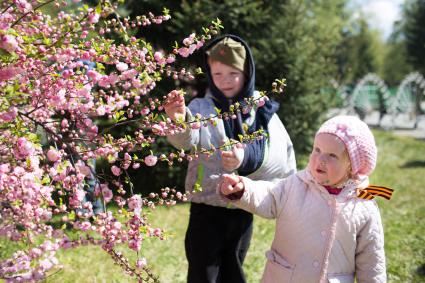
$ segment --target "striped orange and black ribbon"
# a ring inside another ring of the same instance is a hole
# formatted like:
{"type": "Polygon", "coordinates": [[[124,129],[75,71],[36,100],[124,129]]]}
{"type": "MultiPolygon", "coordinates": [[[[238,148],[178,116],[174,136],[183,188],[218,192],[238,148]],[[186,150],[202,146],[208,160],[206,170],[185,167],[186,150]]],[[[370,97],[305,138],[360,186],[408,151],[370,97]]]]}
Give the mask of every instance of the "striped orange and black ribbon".
{"type": "Polygon", "coordinates": [[[357,197],[368,200],[372,199],[376,196],[379,196],[384,198],[388,200],[390,200],[393,192],[394,190],[390,188],[386,187],[373,185],[369,185],[369,186],[363,189],[357,189],[357,197]]]}

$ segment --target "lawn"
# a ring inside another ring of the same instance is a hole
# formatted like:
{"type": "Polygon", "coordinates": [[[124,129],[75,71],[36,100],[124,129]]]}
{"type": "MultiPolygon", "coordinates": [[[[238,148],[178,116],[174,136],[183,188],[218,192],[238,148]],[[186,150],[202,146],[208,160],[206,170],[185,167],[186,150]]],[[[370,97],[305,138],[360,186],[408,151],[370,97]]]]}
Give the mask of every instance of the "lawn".
{"type": "MultiPolygon", "coordinates": [[[[392,187],[395,191],[392,201],[378,200],[384,222],[388,276],[388,282],[425,282],[425,225],[423,220],[425,217],[425,141],[417,140],[407,137],[401,137],[380,131],[374,131],[379,149],[378,164],[377,168],[371,177],[371,183],[392,187]]],[[[188,219],[188,203],[171,208],[159,208],[153,212],[151,219],[153,223],[166,229],[171,236],[165,241],[151,240],[145,241],[142,255],[146,257],[154,273],[159,275],[161,282],[185,282],[187,266],[184,251],[184,235],[188,219]]],[[[45,282],[135,282],[130,278],[125,276],[104,251],[97,247],[85,246],[60,254],[59,258],[65,268],[50,277],[45,282]]],[[[274,230],[274,222],[256,217],[252,243],[244,265],[247,276],[249,282],[259,282],[265,262],[264,253],[270,245],[274,230]]],[[[4,257],[10,254],[14,247],[0,239],[0,256],[4,257]]]]}

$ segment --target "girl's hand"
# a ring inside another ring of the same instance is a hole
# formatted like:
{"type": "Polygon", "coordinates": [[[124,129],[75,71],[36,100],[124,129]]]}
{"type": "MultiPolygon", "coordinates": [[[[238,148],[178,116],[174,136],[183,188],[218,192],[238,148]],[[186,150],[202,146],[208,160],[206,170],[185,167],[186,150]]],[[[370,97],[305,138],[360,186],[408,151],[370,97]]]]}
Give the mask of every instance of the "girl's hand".
{"type": "Polygon", "coordinates": [[[167,100],[165,102],[164,107],[165,111],[169,118],[176,122],[179,121],[185,121],[186,113],[186,108],[185,101],[183,95],[176,93],[171,92],[168,96],[167,100]]]}
{"type": "Polygon", "coordinates": [[[244,190],[244,184],[239,176],[232,174],[223,174],[222,182],[221,182],[220,186],[220,190],[221,194],[225,195],[225,196],[239,192],[244,190]]]}
{"type": "Polygon", "coordinates": [[[230,171],[232,171],[239,168],[244,158],[244,150],[242,144],[238,144],[233,146],[231,151],[222,151],[221,155],[222,161],[222,166],[225,170],[230,171]]]}

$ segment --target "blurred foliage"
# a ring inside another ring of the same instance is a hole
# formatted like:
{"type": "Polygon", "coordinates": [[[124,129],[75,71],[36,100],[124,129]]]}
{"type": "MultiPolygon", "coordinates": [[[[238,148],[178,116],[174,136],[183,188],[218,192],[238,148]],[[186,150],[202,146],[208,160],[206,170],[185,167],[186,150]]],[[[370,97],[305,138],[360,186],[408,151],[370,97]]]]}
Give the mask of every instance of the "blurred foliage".
{"type": "Polygon", "coordinates": [[[379,34],[371,30],[368,25],[363,15],[360,18],[348,24],[343,31],[343,40],[338,51],[338,65],[340,77],[339,80],[343,83],[355,83],[368,73],[376,73],[380,68],[380,55],[382,52],[379,34]]]}
{"type": "Polygon", "coordinates": [[[407,0],[404,6],[403,13],[403,17],[404,21],[403,30],[406,43],[407,52],[407,56],[414,69],[425,75],[425,56],[424,58],[425,50],[425,0],[407,0]]]}
{"type": "Polygon", "coordinates": [[[387,43],[387,48],[385,53],[385,57],[382,68],[382,77],[389,86],[398,86],[408,73],[417,71],[425,75],[425,60],[423,54],[425,54],[425,0],[407,0],[403,5],[401,19],[394,24],[393,31],[387,43]]]}
{"type": "Polygon", "coordinates": [[[336,67],[335,54],[341,39],[341,29],[343,22],[341,17],[344,5],[343,1],[289,1],[284,5],[273,8],[273,14],[270,18],[275,19],[263,33],[257,44],[252,44],[257,61],[257,84],[261,88],[267,88],[267,84],[275,77],[284,76],[287,80],[287,86],[284,96],[277,99],[282,104],[279,113],[282,120],[287,128],[295,147],[297,155],[309,152],[313,137],[329,107],[332,107],[335,96],[334,92],[323,91],[329,86],[331,81],[336,75],[336,67]]]}
{"type": "Polygon", "coordinates": [[[408,61],[408,56],[406,42],[404,36],[402,32],[402,26],[401,22],[396,22],[394,26],[394,30],[391,35],[387,43],[387,49],[386,51],[382,69],[382,77],[387,84],[387,85],[391,87],[398,86],[405,76],[414,70],[412,66],[408,61]]]}

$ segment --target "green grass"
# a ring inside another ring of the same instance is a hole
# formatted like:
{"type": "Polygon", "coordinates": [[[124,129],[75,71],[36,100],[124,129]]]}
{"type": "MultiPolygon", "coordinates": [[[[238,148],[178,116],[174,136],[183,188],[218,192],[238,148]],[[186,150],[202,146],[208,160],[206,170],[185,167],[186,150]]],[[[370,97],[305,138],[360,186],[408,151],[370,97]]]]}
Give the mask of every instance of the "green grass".
{"type": "Polygon", "coordinates": [[[406,137],[395,137],[389,133],[375,132],[378,146],[378,162],[377,169],[372,176],[371,181],[373,183],[390,186],[396,190],[391,201],[379,201],[380,209],[384,224],[388,277],[388,282],[425,282],[425,180],[425,142],[406,137]]]}
{"type": "MultiPolygon", "coordinates": [[[[392,201],[378,200],[383,219],[385,232],[388,282],[425,282],[425,141],[416,140],[412,138],[395,136],[381,131],[374,131],[379,149],[378,166],[371,178],[371,183],[392,187],[395,191],[392,201]]],[[[185,282],[187,265],[184,252],[184,237],[188,219],[188,203],[170,208],[159,208],[150,216],[153,224],[165,228],[172,236],[166,240],[150,239],[144,242],[144,248],[141,254],[146,257],[150,266],[155,274],[159,275],[161,282],[185,282]]],[[[124,274],[118,266],[114,265],[112,260],[100,247],[85,246],[59,254],[59,258],[64,267],[61,271],[48,278],[45,282],[136,282],[124,274]]],[[[256,217],[253,238],[244,266],[245,271],[249,282],[259,282],[265,262],[264,252],[270,247],[274,232],[274,222],[256,217]]],[[[0,257],[3,258],[11,253],[15,247],[0,239],[0,257]]],[[[133,260],[135,255],[127,250],[122,249],[133,260]]]]}

